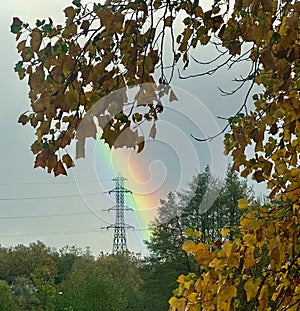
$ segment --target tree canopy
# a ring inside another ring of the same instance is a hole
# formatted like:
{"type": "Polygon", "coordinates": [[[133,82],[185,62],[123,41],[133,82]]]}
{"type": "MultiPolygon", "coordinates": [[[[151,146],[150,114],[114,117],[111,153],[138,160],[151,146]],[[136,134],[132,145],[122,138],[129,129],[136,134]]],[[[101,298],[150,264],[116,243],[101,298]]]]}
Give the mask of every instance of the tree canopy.
{"type": "Polygon", "coordinates": [[[223,66],[231,67],[246,60],[252,65],[249,74],[239,79],[240,87],[249,85],[239,111],[227,120],[228,124],[220,134],[224,133],[225,153],[232,156],[234,169],[244,177],[251,175],[256,182],[266,182],[273,205],[252,210],[246,198],[240,199],[238,207],[250,210],[240,221],[240,236],[223,242],[219,245],[187,241],[183,247],[186,252],[194,256],[201,271],[201,275],[183,275],[178,278],[179,288],[170,302],[171,310],[238,310],[242,299],[247,299],[250,310],[297,310],[300,304],[299,259],[299,213],[300,181],[299,154],[300,107],[299,88],[300,84],[299,1],[291,0],[278,1],[260,0],[213,1],[209,8],[196,1],[110,1],[103,4],[82,5],[80,0],[74,0],[72,5],[64,10],[66,19],[64,25],[55,25],[51,18],[37,21],[33,28],[15,16],[10,30],[16,35],[21,60],[14,67],[20,78],[28,77],[30,110],[20,116],[19,122],[23,124],[30,123],[36,130],[36,139],[31,148],[36,157],[34,167],[43,167],[57,175],[66,173],[66,169],[73,166],[73,160],[65,148],[75,139],[77,144],[77,157],[84,157],[84,144],[86,137],[96,137],[96,125],[103,130],[101,138],[111,147],[136,147],[138,152],[142,151],[145,140],[139,129],[139,125],[146,120],[153,123],[149,136],[155,137],[156,129],[155,122],[163,111],[165,96],[170,102],[177,99],[170,86],[176,68],[181,78],[194,78],[215,73],[223,66]],[[202,64],[193,55],[192,51],[202,45],[213,45],[220,53],[213,69],[184,77],[183,70],[187,70],[193,61],[202,64]],[[82,130],[78,131],[79,125],[88,111],[92,111],[90,118],[86,118],[82,130]],[[256,84],[262,89],[251,97],[251,91],[256,84]],[[128,89],[133,89],[135,94],[131,100],[128,89]],[[248,108],[250,103],[254,105],[253,109],[248,108]],[[255,270],[261,264],[263,268],[255,270]]]}
{"type": "Polygon", "coordinates": [[[142,295],[141,284],[147,279],[141,279],[140,268],[144,265],[143,261],[130,254],[109,255],[105,254],[95,257],[83,254],[81,250],[74,246],[67,246],[57,251],[39,242],[27,246],[23,245],[8,248],[1,248],[0,257],[0,303],[1,311],[35,311],[39,310],[48,311],[74,310],[81,311],[89,310],[93,311],[104,310],[109,311],[134,310],[142,310],[143,301],[138,298],[142,295]]]}
{"type": "Polygon", "coordinates": [[[222,181],[218,181],[216,177],[213,177],[208,167],[204,171],[195,176],[191,181],[188,188],[175,193],[170,192],[166,200],[162,200],[158,210],[158,215],[151,227],[151,232],[150,239],[146,244],[150,254],[146,260],[146,264],[143,268],[147,281],[143,283],[143,287],[148,289],[147,296],[143,299],[150,304],[149,310],[167,310],[167,302],[176,284],[176,279],[179,274],[198,273],[199,269],[194,258],[185,252],[182,247],[188,233],[193,235],[195,240],[203,242],[215,241],[222,238],[222,233],[225,237],[230,229],[238,231],[237,225],[242,211],[238,209],[238,205],[237,200],[247,196],[247,185],[243,180],[239,179],[237,173],[228,170],[226,178],[222,181]],[[201,201],[205,205],[211,202],[205,202],[205,194],[207,191],[216,194],[215,189],[210,189],[209,183],[213,179],[215,188],[219,188],[218,195],[213,205],[205,211],[200,212],[198,207],[201,201]],[[197,233],[194,235],[194,229],[197,233]]]}

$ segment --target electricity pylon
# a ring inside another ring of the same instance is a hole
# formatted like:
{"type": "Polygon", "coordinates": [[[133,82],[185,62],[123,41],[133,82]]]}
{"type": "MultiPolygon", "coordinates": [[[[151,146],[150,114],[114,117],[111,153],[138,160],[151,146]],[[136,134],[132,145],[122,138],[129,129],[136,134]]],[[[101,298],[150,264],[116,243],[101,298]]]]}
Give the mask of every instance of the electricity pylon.
{"type": "Polygon", "coordinates": [[[113,254],[120,253],[127,251],[126,236],[126,229],[134,229],[134,227],[125,223],[124,212],[132,209],[124,205],[124,193],[133,193],[129,190],[124,187],[124,181],[127,179],[120,175],[112,180],[115,181],[115,188],[109,191],[109,194],[114,192],[115,194],[116,205],[108,210],[115,210],[116,214],[115,223],[110,225],[105,228],[110,229],[114,229],[114,233],[113,248],[112,250],[113,254]]]}

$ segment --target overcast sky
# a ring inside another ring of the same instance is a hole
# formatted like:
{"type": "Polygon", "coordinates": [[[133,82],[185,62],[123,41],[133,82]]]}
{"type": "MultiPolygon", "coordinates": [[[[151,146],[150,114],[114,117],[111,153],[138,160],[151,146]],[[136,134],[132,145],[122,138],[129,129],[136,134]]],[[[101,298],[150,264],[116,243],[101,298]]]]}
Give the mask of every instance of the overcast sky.
{"type": "MultiPolygon", "coordinates": [[[[29,147],[34,140],[34,132],[32,128],[17,123],[18,116],[29,108],[28,88],[25,80],[20,81],[13,69],[19,58],[16,51],[15,37],[10,32],[12,17],[17,16],[22,20],[33,24],[36,19],[51,16],[55,22],[63,22],[63,9],[72,1],[60,0],[52,0],[51,5],[42,0],[15,0],[0,2],[1,50],[0,58],[2,73],[0,77],[1,99],[1,117],[0,206],[0,243],[3,247],[21,243],[26,244],[39,240],[50,246],[59,248],[65,245],[76,245],[84,250],[86,246],[90,246],[93,254],[97,255],[101,250],[110,252],[112,248],[113,231],[100,229],[114,222],[114,213],[102,211],[114,206],[114,197],[106,193],[114,187],[113,177],[120,172],[127,178],[126,185],[133,191],[133,195],[126,195],[126,202],[135,209],[127,215],[126,221],[136,228],[127,232],[128,247],[130,251],[146,253],[143,239],[148,238],[147,227],[154,216],[160,198],[164,198],[168,192],[182,189],[191,178],[208,164],[216,175],[224,176],[228,161],[222,153],[222,140],[218,139],[211,143],[198,143],[191,138],[190,134],[197,136],[208,136],[216,133],[226,124],[215,117],[220,116],[228,117],[233,114],[241,104],[243,93],[230,97],[223,97],[218,94],[217,86],[227,89],[234,87],[231,80],[238,71],[229,74],[225,69],[215,76],[191,80],[180,80],[176,77],[173,84],[178,102],[168,105],[158,124],[157,140],[148,141],[144,152],[138,155],[129,150],[108,153],[100,142],[90,142],[86,159],[76,163],[76,168],[70,171],[68,176],[55,178],[41,169],[33,169],[34,159],[29,147]]],[[[205,60],[211,52],[200,51],[199,53],[205,60]]]]}

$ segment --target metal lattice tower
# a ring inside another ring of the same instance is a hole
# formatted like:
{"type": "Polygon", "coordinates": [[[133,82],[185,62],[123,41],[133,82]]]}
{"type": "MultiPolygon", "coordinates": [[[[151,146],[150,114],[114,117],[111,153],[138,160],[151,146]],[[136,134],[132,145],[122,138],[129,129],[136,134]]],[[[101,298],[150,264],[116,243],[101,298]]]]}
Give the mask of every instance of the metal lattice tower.
{"type": "Polygon", "coordinates": [[[124,205],[124,193],[133,193],[129,190],[124,187],[124,181],[127,179],[120,175],[112,180],[115,182],[115,188],[108,192],[110,193],[114,192],[115,194],[116,205],[108,210],[115,210],[116,214],[115,223],[108,226],[107,229],[114,229],[113,249],[112,250],[113,254],[127,251],[126,238],[126,229],[133,229],[134,227],[125,223],[124,212],[128,210],[133,210],[132,209],[124,205]]]}

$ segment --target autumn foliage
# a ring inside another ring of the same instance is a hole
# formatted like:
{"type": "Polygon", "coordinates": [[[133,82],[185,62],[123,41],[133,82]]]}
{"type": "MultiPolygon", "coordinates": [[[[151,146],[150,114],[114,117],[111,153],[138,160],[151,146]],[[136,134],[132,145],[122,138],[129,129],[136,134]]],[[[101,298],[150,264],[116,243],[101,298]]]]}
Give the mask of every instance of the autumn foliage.
{"type": "MultiPolygon", "coordinates": [[[[161,98],[167,94],[170,101],[177,99],[169,86],[176,67],[188,69],[193,58],[192,51],[201,45],[213,45],[224,49],[228,58],[224,64],[234,65],[244,60],[251,62],[251,69],[248,75],[240,79],[241,87],[250,84],[240,109],[234,116],[228,119],[228,131],[224,136],[225,153],[231,155],[233,160],[233,170],[239,171],[242,177],[252,176],[258,183],[265,182],[270,192],[271,205],[256,207],[246,200],[239,202],[240,207],[250,211],[240,219],[240,233],[230,240],[225,229],[222,241],[198,244],[189,239],[182,247],[190,256],[194,256],[199,266],[199,274],[183,275],[178,278],[179,286],[170,300],[170,310],[300,310],[300,259],[299,224],[300,170],[299,166],[300,102],[299,92],[300,80],[300,43],[299,39],[300,21],[299,17],[300,5],[298,1],[245,0],[227,1],[214,1],[211,8],[207,10],[196,1],[114,1],[104,4],[84,5],[78,0],[74,0],[72,5],[64,10],[66,20],[65,25],[54,25],[53,20],[38,20],[33,28],[15,17],[11,29],[18,41],[17,49],[21,57],[15,68],[21,80],[27,76],[30,89],[31,110],[21,115],[19,121],[23,124],[30,123],[36,130],[36,140],[30,148],[36,156],[35,167],[43,167],[57,175],[66,173],[66,169],[73,166],[73,160],[66,152],[66,148],[73,140],[77,141],[77,157],[84,156],[84,142],[87,137],[96,137],[96,128],[92,122],[87,123],[84,133],[77,135],[79,125],[85,114],[100,100],[100,108],[95,115],[102,130],[102,139],[112,147],[137,147],[138,152],[143,151],[144,139],[137,126],[146,120],[154,123],[150,134],[154,138],[156,131],[155,122],[163,109],[161,98]],[[135,85],[139,86],[134,100],[128,104],[127,90],[135,85]],[[261,91],[249,96],[255,85],[260,86],[261,91]],[[171,66],[165,65],[165,53],[169,53],[171,66]],[[116,139],[127,130],[124,141],[116,139]],[[249,102],[254,103],[254,109],[249,108],[249,102]],[[125,114],[125,108],[129,104],[130,110],[125,114]],[[141,107],[145,109],[142,113],[136,109],[141,107]],[[155,81],[154,72],[160,77],[155,81]]],[[[215,72],[223,66],[219,62],[215,69],[184,77],[180,71],[180,78],[194,78],[215,72]]]]}

